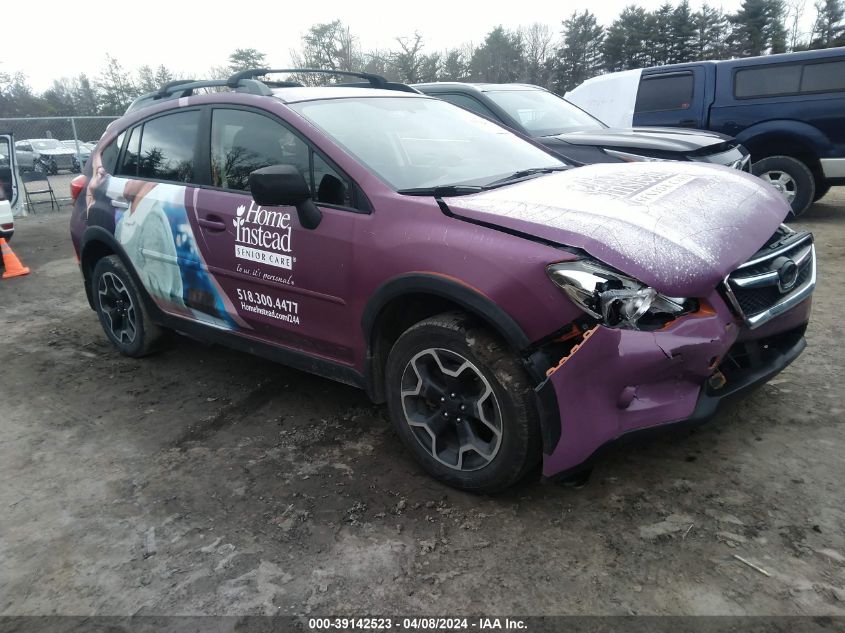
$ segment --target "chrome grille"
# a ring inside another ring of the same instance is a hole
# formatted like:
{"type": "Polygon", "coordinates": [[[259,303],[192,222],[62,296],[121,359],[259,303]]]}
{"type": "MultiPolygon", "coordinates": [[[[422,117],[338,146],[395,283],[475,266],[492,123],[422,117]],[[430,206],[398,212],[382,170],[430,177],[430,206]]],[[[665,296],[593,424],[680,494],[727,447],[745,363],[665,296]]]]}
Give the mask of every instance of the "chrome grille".
{"type": "Polygon", "coordinates": [[[732,306],[752,330],[797,305],[812,294],[816,280],[816,261],[812,235],[808,233],[786,233],[781,228],[769,243],[748,261],[727,277],[724,283],[724,290],[732,306]]]}

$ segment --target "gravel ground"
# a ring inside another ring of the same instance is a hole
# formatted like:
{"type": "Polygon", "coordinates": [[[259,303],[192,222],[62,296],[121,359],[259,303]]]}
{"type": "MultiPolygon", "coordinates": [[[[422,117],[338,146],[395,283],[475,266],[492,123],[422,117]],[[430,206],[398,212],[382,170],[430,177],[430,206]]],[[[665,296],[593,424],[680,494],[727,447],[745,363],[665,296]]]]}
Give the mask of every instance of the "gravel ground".
{"type": "Polygon", "coordinates": [[[21,219],[12,246],[33,274],[0,283],[0,601],[0,615],[57,614],[585,614],[845,614],[845,448],[841,298],[845,292],[845,188],[815,205],[797,225],[815,231],[821,266],[808,350],[787,371],[703,428],[612,451],[598,465],[588,486],[578,490],[533,480],[499,497],[474,497],[443,487],[423,474],[390,431],[384,408],[371,405],[362,392],[223,348],[177,339],[167,351],[137,362],[114,353],[87,304],[67,233],[68,211],[21,219]],[[768,571],[767,576],[735,559],[735,554],[768,571]]]}

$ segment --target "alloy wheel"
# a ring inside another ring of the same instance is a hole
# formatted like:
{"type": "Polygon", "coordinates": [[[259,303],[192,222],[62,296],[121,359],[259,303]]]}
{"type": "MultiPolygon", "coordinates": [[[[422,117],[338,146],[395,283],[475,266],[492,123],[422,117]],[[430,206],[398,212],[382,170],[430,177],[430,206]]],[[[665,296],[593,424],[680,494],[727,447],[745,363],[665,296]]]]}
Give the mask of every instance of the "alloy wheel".
{"type": "Polygon", "coordinates": [[[797,194],[797,184],[794,178],[784,171],[779,171],[773,170],[762,173],[759,177],[773,186],[784,195],[788,202],[792,204],[797,194]]]}
{"type": "Polygon", "coordinates": [[[137,326],[136,309],[126,286],[118,276],[110,272],[105,272],[100,276],[98,286],[99,303],[102,311],[107,320],[109,329],[116,340],[123,344],[130,344],[134,341],[137,334],[137,326]]]}
{"type": "Polygon", "coordinates": [[[502,441],[502,417],[501,408],[490,383],[473,363],[456,352],[438,348],[429,348],[418,353],[406,364],[401,381],[401,401],[405,419],[417,441],[435,460],[450,468],[461,471],[473,471],[485,467],[496,457],[502,441]]]}

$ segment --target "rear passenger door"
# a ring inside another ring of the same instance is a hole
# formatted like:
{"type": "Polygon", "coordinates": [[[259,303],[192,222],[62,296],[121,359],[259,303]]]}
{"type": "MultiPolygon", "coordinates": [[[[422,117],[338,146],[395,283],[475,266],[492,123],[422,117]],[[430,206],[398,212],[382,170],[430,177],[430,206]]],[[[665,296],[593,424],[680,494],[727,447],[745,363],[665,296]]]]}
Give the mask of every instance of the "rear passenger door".
{"type": "MultiPolygon", "coordinates": [[[[226,328],[236,327],[238,321],[232,317],[233,310],[208,270],[199,248],[194,221],[194,201],[196,196],[197,154],[202,108],[181,108],[146,120],[123,133],[117,144],[121,148],[114,174],[107,177],[94,193],[95,202],[89,210],[88,221],[112,230],[148,292],[162,310],[170,314],[226,328]]],[[[99,169],[95,159],[94,170],[99,169]]]]}
{"type": "Polygon", "coordinates": [[[352,181],[293,129],[271,114],[256,109],[216,106],[207,110],[207,184],[197,192],[196,207],[203,252],[208,268],[244,323],[243,334],[340,362],[351,362],[354,323],[350,318],[348,302],[352,290],[349,283],[352,260],[352,240],[361,211],[352,181]],[[294,165],[303,175],[324,218],[314,230],[302,229],[294,207],[260,207],[251,199],[248,178],[251,171],[274,164],[294,165]]]}
{"type": "Polygon", "coordinates": [[[700,66],[690,66],[669,72],[643,73],[640,80],[635,106],[633,126],[704,127],[705,103],[704,68],[700,66]]]}

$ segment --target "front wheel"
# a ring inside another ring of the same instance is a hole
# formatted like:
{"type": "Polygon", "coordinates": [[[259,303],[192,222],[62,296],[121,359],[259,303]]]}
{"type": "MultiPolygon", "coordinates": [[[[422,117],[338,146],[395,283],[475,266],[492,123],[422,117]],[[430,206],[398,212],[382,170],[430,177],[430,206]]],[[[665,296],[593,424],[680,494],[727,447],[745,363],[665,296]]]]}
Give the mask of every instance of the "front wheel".
{"type": "Polygon", "coordinates": [[[95,266],[92,277],[92,290],[95,308],[104,331],[111,342],[122,354],[132,357],[141,357],[150,353],[162,337],[162,330],[152,322],[145,308],[140,294],[132,278],[119,258],[113,255],[101,258],[95,266]]]}
{"type": "Polygon", "coordinates": [[[519,360],[503,343],[462,313],[447,313],[421,321],[402,334],[390,352],[386,370],[386,390],[391,418],[398,435],[424,469],[435,478],[459,489],[481,493],[498,492],[517,482],[539,461],[541,450],[540,431],[532,387],[519,360]]]}
{"type": "Polygon", "coordinates": [[[815,192],[815,180],[811,171],[804,162],[789,156],[772,156],[763,159],[753,164],[752,170],[754,174],[774,187],[785,197],[791,208],[790,219],[797,218],[807,210],[814,200],[815,192]]]}

